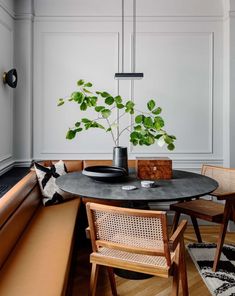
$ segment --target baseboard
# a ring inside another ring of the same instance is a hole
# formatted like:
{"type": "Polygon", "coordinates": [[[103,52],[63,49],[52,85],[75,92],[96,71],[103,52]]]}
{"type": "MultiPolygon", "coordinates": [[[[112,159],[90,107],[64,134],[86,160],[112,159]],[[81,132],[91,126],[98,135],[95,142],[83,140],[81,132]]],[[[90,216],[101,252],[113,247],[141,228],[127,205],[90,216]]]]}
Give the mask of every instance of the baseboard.
{"type": "Polygon", "coordinates": [[[3,164],[5,165],[0,166],[0,176],[2,175],[11,169],[15,167],[30,167],[32,163],[32,160],[28,159],[30,160],[24,160],[16,161],[10,160],[6,163],[3,164]]]}
{"type": "Polygon", "coordinates": [[[14,167],[14,161],[11,161],[11,162],[6,165],[5,165],[1,167],[0,168],[0,177],[2,175],[14,167]]]}
{"type": "Polygon", "coordinates": [[[32,163],[32,159],[27,159],[25,160],[15,160],[14,165],[14,167],[30,167],[32,163]]]}

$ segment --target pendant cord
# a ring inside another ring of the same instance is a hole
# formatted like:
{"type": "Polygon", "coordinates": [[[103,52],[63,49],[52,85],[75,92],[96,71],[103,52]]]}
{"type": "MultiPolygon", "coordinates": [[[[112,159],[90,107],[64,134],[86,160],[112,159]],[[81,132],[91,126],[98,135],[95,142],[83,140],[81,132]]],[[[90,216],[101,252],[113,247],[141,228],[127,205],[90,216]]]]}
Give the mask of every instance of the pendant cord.
{"type": "Polygon", "coordinates": [[[133,53],[132,64],[132,72],[135,73],[136,67],[136,0],[133,0],[133,51],[132,55],[133,53]]]}
{"type": "Polygon", "coordinates": [[[124,33],[125,29],[124,14],[124,0],[122,0],[122,74],[124,71],[124,36],[125,38],[124,33]]]}

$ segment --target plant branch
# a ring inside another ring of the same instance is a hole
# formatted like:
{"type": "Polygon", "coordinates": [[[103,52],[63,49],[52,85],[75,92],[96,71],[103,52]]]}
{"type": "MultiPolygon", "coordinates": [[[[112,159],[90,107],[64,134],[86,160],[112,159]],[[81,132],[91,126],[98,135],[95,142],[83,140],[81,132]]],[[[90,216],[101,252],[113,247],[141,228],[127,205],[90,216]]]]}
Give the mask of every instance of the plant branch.
{"type": "Polygon", "coordinates": [[[106,120],[110,129],[111,134],[115,145],[116,147],[117,138],[116,141],[112,130],[112,128],[110,122],[108,118],[106,118],[106,120]]]}

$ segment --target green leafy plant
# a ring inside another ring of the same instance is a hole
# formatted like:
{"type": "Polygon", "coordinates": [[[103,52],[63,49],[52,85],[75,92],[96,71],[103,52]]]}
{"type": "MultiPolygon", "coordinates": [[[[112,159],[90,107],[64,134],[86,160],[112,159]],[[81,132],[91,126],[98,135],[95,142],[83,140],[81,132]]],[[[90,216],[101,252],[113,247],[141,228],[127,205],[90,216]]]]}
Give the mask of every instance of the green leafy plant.
{"type": "Polygon", "coordinates": [[[57,105],[62,106],[66,101],[75,103],[79,106],[80,110],[84,112],[89,108],[93,109],[98,115],[94,118],[90,118],[84,117],[80,119],[74,125],[74,127],[69,129],[65,137],[70,140],[74,138],[80,132],[93,128],[98,128],[111,133],[115,146],[118,146],[120,137],[127,130],[130,134],[130,142],[134,145],[151,145],[157,142],[161,146],[167,144],[168,150],[174,150],[175,146],[174,143],[176,139],[175,135],[170,135],[163,129],[165,124],[163,119],[160,115],[162,112],[162,108],[156,105],[154,98],[147,102],[147,111],[144,112],[137,109],[133,101],[129,100],[124,100],[120,95],[114,96],[105,91],[92,91],[92,82],[86,82],[82,79],[77,82],[78,90],[74,91],[69,98],[60,98],[57,105]],[[120,119],[126,115],[135,115],[133,123],[121,130],[119,126],[120,119]],[[111,121],[111,114],[118,110],[115,121],[111,121]]]}

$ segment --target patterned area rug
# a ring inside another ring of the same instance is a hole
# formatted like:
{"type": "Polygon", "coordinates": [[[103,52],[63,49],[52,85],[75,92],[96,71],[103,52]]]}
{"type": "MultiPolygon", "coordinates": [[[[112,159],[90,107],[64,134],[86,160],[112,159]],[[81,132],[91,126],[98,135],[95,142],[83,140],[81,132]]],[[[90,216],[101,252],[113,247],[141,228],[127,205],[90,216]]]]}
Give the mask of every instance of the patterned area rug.
{"type": "Polygon", "coordinates": [[[213,262],[216,248],[216,244],[194,243],[187,246],[189,253],[193,261],[204,281],[210,291],[212,295],[219,296],[235,296],[235,246],[229,245],[224,245],[223,247],[221,256],[217,272],[212,272],[213,262]]]}

